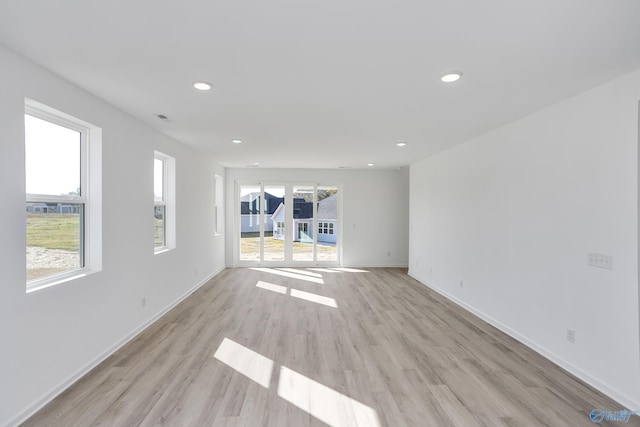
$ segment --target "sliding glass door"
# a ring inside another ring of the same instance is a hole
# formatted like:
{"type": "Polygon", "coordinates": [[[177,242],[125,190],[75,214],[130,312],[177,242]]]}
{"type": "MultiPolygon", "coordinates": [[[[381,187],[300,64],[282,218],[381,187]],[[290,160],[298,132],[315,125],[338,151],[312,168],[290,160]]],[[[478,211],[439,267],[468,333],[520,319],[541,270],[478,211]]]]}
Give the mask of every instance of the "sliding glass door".
{"type": "Polygon", "coordinates": [[[294,186],[292,195],[293,201],[293,213],[290,222],[294,231],[290,235],[290,241],[292,249],[292,260],[311,262],[314,260],[314,239],[315,235],[314,230],[314,201],[315,191],[313,186],[294,186]]]}
{"type": "Polygon", "coordinates": [[[339,207],[341,194],[337,185],[307,184],[237,184],[238,201],[237,208],[237,231],[236,235],[237,259],[239,265],[310,265],[339,265],[340,261],[339,207]]]}
{"type": "Polygon", "coordinates": [[[279,213],[285,211],[285,186],[264,186],[264,213],[263,218],[264,228],[263,251],[264,255],[262,260],[266,261],[283,262],[285,259],[285,221],[278,221],[279,213]]]}
{"type": "Polygon", "coordinates": [[[240,211],[239,254],[239,261],[260,261],[262,257],[261,252],[261,213],[262,213],[260,201],[261,197],[261,186],[240,186],[240,211]]]}

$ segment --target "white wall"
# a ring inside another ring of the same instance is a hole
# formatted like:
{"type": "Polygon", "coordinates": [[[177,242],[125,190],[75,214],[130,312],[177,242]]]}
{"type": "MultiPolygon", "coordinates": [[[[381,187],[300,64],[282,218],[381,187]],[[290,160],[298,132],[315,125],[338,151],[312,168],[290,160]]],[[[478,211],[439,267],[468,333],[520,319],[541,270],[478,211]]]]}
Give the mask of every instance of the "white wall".
{"type": "Polygon", "coordinates": [[[343,184],[343,224],[339,227],[343,234],[343,266],[375,267],[380,266],[406,266],[408,257],[408,170],[336,170],[296,169],[228,168],[226,177],[227,265],[233,265],[233,227],[235,215],[234,194],[236,181],[243,183],[269,182],[287,183],[306,182],[329,184],[343,184]]]}
{"type": "Polygon", "coordinates": [[[640,98],[640,74],[639,70],[436,155],[411,165],[410,213],[412,232],[410,236],[410,274],[492,322],[633,410],[640,408],[640,383],[638,269],[638,102],[640,98]],[[613,255],[613,270],[586,266],[589,252],[613,255]],[[566,328],[575,329],[575,344],[566,341],[566,328]]]}
{"type": "Polygon", "coordinates": [[[0,335],[2,342],[0,357],[0,425],[14,424],[47,400],[171,305],[224,266],[224,235],[213,237],[214,174],[224,175],[224,169],[216,165],[213,159],[189,149],[139,123],[98,99],[7,50],[0,48],[0,183],[3,207],[0,211],[1,236],[0,241],[0,335]],[[84,278],[28,294],[25,289],[24,102],[25,96],[101,127],[103,132],[103,271],[84,278]],[[170,252],[153,255],[153,161],[154,149],[176,157],[177,179],[177,248],[170,252]],[[147,307],[140,306],[142,296],[147,296],[147,307]]]}

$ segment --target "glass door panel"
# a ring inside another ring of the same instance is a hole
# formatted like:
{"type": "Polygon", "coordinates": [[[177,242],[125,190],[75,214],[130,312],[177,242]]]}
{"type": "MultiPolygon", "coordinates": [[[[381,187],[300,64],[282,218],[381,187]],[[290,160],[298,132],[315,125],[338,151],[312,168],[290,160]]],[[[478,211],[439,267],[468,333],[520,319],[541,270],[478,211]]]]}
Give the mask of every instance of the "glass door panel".
{"type": "Polygon", "coordinates": [[[339,228],[338,223],[338,188],[334,186],[318,186],[317,192],[317,261],[331,261],[333,262],[338,261],[338,253],[337,248],[339,228]]]}
{"type": "Polygon", "coordinates": [[[285,215],[285,186],[264,186],[264,203],[263,207],[264,219],[263,261],[285,261],[285,237],[286,239],[285,226],[286,222],[285,215]]]}
{"type": "Polygon", "coordinates": [[[314,186],[294,186],[292,195],[293,201],[293,217],[291,220],[293,234],[291,234],[292,256],[293,261],[314,261],[314,213],[315,209],[314,204],[314,186]]]}
{"type": "Polygon", "coordinates": [[[261,205],[260,201],[261,197],[261,186],[240,186],[240,249],[240,261],[260,261],[261,247],[260,222],[261,205]]]}

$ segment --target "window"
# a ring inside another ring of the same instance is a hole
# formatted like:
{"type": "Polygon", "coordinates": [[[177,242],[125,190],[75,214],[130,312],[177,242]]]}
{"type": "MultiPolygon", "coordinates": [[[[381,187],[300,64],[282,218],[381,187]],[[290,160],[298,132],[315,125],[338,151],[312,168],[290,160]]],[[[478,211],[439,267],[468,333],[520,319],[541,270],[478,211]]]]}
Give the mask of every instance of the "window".
{"type": "Polygon", "coordinates": [[[166,186],[165,182],[166,174],[166,164],[164,159],[160,158],[156,155],[154,162],[154,246],[156,250],[166,248],[166,186]]]}
{"type": "Polygon", "coordinates": [[[223,225],[223,219],[222,215],[223,209],[223,179],[221,176],[215,175],[215,203],[214,207],[215,235],[218,235],[222,233],[223,225]]]}
{"type": "Polygon", "coordinates": [[[160,152],[154,152],[154,249],[156,253],[175,248],[175,202],[175,159],[160,152]]]}
{"type": "Polygon", "coordinates": [[[50,286],[101,269],[101,132],[99,128],[34,101],[26,100],[24,117],[25,133],[26,230],[26,287],[28,292],[50,286]]]}
{"type": "Polygon", "coordinates": [[[332,223],[323,222],[319,222],[319,226],[318,230],[319,234],[333,234],[333,228],[334,224],[332,223]]]}

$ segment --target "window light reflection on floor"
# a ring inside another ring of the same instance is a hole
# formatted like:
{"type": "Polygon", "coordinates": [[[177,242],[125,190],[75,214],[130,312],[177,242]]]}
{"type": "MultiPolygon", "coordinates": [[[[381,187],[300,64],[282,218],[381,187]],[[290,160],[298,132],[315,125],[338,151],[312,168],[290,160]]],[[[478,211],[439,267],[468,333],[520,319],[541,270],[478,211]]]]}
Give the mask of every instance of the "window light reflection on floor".
{"type": "Polygon", "coordinates": [[[305,275],[320,278],[322,278],[322,275],[317,273],[312,272],[307,270],[291,268],[278,268],[278,270],[283,271],[291,272],[292,273],[305,275]]]}
{"type": "Polygon", "coordinates": [[[255,382],[268,389],[270,384],[273,366],[273,361],[228,338],[224,338],[214,355],[214,357],[255,382]]]}
{"type": "Polygon", "coordinates": [[[291,289],[290,294],[293,297],[313,302],[325,305],[334,308],[338,308],[336,300],[332,298],[326,297],[312,293],[298,290],[294,289],[291,289]]]}
{"type": "Polygon", "coordinates": [[[262,281],[258,281],[256,285],[256,287],[257,287],[275,292],[283,294],[287,294],[287,287],[267,282],[262,281]]]}
{"type": "Polygon", "coordinates": [[[333,427],[352,426],[362,426],[379,427],[380,423],[377,413],[374,409],[358,401],[340,393],[282,365],[278,385],[278,395],[290,403],[329,425],[333,427]]]}
{"type": "Polygon", "coordinates": [[[320,272],[329,273],[333,273],[335,274],[340,272],[338,271],[327,268],[309,268],[308,270],[316,271],[320,272]]]}
{"type": "Polygon", "coordinates": [[[266,268],[252,267],[251,270],[253,270],[282,276],[301,280],[319,284],[324,284],[323,278],[317,278],[295,273],[293,273],[272,268],[266,268]]]}
{"type": "MultiPolygon", "coordinates": [[[[323,296],[313,293],[294,289],[290,289],[290,296],[312,302],[320,304],[334,308],[338,308],[337,301],[333,298],[323,296]]],[[[267,290],[286,295],[288,288],[284,286],[262,281],[257,281],[256,287],[267,290]]]]}
{"type": "Polygon", "coordinates": [[[342,267],[338,267],[336,268],[332,268],[333,270],[341,272],[363,273],[367,273],[370,271],[364,270],[359,269],[342,267]]]}

